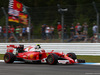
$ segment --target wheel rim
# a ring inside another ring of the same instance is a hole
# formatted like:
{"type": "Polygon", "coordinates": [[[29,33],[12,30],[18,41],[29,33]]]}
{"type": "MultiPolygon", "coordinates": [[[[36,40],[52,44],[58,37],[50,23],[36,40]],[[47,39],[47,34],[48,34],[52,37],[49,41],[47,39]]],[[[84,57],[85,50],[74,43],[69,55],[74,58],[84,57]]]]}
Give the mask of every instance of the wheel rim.
{"type": "Polygon", "coordinates": [[[50,64],[53,63],[53,58],[51,54],[48,58],[48,61],[50,64]]]}
{"type": "Polygon", "coordinates": [[[5,61],[8,62],[9,60],[9,55],[5,55],[5,61]]]}

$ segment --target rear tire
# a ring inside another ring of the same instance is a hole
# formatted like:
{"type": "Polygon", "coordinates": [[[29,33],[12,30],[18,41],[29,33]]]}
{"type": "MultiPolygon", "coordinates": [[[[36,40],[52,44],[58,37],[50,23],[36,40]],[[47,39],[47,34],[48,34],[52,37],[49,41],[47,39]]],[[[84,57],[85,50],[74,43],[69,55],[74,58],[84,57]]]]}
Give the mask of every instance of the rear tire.
{"type": "Polygon", "coordinates": [[[13,63],[15,59],[15,58],[14,54],[8,52],[8,54],[7,52],[4,56],[4,59],[5,63],[13,63]]]}
{"type": "Polygon", "coordinates": [[[56,54],[50,53],[52,54],[48,55],[47,59],[47,63],[51,65],[54,65],[58,63],[58,56],[56,54]]]}
{"type": "Polygon", "coordinates": [[[67,56],[73,59],[73,60],[77,59],[77,55],[76,57],[75,53],[67,53],[67,56]]]}

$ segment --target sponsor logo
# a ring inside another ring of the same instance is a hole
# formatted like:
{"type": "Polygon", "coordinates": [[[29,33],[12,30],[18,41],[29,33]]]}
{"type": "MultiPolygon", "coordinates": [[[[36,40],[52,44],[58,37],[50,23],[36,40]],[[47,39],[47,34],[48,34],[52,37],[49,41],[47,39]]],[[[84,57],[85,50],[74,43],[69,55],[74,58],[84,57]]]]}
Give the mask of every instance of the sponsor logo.
{"type": "Polygon", "coordinates": [[[34,55],[32,54],[31,53],[30,58],[33,59],[34,55]]]}
{"type": "Polygon", "coordinates": [[[50,54],[46,53],[46,57],[47,56],[50,54]]]}
{"type": "Polygon", "coordinates": [[[58,60],[58,62],[64,64],[69,63],[69,60],[58,60]]]}
{"type": "Polygon", "coordinates": [[[8,47],[7,50],[13,50],[13,47],[8,47]]]}
{"type": "Polygon", "coordinates": [[[41,60],[42,63],[46,63],[46,58],[45,58],[41,60]]]}

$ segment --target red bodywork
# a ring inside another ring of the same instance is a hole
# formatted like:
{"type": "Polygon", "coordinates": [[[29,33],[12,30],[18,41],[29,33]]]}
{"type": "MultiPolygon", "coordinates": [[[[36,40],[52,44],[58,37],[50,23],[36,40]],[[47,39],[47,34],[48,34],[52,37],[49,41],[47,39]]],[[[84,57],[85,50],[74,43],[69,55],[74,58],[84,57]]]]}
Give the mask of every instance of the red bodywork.
{"type": "MultiPolygon", "coordinates": [[[[41,51],[29,51],[20,53],[16,53],[15,51],[16,58],[20,58],[24,60],[28,60],[35,61],[41,60],[41,62],[46,62],[46,58],[47,58],[49,54],[53,53],[59,56],[60,57],[66,59],[64,60],[68,60],[68,62],[60,61],[58,62],[64,63],[62,62],[69,64],[77,63],[78,62],[69,57],[65,54],[62,52],[54,52],[54,50],[53,50],[50,52],[44,52],[46,51],[42,49],[41,51]]],[[[7,52],[13,53],[14,52],[14,48],[18,48],[19,47],[14,45],[10,45],[8,46],[7,47],[7,52]]],[[[24,50],[25,50],[25,49],[24,48],[24,50]]]]}

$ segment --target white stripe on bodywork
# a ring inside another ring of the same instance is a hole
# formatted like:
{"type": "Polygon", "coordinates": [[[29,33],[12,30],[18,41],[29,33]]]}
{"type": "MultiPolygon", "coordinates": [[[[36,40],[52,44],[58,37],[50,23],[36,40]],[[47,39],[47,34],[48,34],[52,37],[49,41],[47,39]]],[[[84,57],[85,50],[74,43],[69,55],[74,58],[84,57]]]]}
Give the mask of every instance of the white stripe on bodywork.
{"type": "Polygon", "coordinates": [[[69,63],[69,60],[58,60],[58,63],[60,63],[64,64],[69,63]]]}

